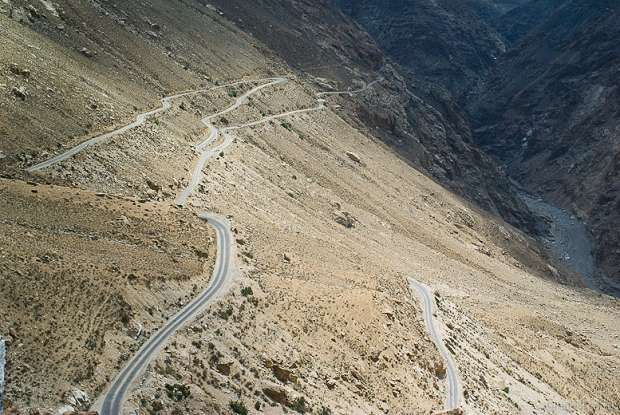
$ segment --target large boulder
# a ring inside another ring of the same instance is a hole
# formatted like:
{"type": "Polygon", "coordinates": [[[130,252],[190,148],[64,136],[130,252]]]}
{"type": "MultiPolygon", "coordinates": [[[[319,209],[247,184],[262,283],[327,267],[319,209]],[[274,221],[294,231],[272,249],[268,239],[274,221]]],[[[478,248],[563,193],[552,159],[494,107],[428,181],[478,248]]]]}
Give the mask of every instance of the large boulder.
{"type": "Polygon", "coordinates": [[[273,401],[282,405],[287,406],[291,403],[290,402],[288,391],[283,387],[274,383],[269,382],[265,382],[263,385],[262,390],[265,396],[266,396],[273,401]]]}

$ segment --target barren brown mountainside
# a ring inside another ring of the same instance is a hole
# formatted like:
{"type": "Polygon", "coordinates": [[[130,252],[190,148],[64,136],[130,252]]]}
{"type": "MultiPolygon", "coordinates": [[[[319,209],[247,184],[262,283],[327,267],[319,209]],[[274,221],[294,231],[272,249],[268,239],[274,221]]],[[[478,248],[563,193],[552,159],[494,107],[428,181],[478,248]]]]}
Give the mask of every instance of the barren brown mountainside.
{"type": "Polygon", "coordinates": [[[375,94],[363,96],[364,103],[353,101],[347,103],[356,122],[363,125],[390,145],[415,166],[482,208],[505,219],[512,224],[531,230],[538,228],[526,206],[514,194],[514,189],[504,173],[491,159],[472,144],[471,131],[453,97],[441,91],[429,90],[430,84],[422,77],[416,77],[416,82],[408,82],[407,67],[398,65],[398,60],[388,53],[386,57],[380,46],[353,21],[345,16],[332,2],[272,0],[259,5],[242,1],[212,1],[226,14],[237,16],[236,23],[272,48],[286,62],[308,74],[335,79],[345,86],[352,77],[360,77],[367,82],[382,78],[384,88],[378,88],[375,94]]]}
{"type": "MultiPolygon", "coordinates": [[[[425,2],[424,32],[437,29],[442,58],[415,67],[398,59],[374,33],[329,0],[140,0],[0,0],[0,344],[6,346],[5,382],[0,378],[0,406],[8,414],[116,415],[123,414],[339,414],[617,414],[620,403],[619,300],[587,288],[572,269],[550,255],[534,236],[547,228],[529,210],[503,166],[480,147],[458,94],[463,84],[481,85],[506,42],[494,24],[522,1],[425,2]],[[466,47],[458,55],[448,48],[453,40],[466,47]],[[457,37],[449,28],[463,28],[457,37]]],[[[409,48],[426,56],[431,50],[416,40],[409,48]]]]}

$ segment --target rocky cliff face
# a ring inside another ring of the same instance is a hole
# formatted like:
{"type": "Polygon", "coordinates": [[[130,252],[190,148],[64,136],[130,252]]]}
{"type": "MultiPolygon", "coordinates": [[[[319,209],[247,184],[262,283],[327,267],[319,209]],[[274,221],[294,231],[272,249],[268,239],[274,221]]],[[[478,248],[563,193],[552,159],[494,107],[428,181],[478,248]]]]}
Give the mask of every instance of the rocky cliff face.
{"type": "Polygon", "coordinates": [[[565,0],[531,0],[525,1],[493,19],[492,23],[497,30],[509,45],[513,45],[525,36],[536,27],[544,23],[565,0]]]}
{"type": "MultiPolygon", "coordinates": [[[[470,111],[477,124],[476,140],[490,152],[506,162],[512,175],[532,190],[543,194],[556,203],[571,209],[587,222],[596,242],[596,258],[603,269],[618,280],[620,265],[620,237],[615,226],[620,220],[620,149],[618,139],[620,131],[620,112],[618,84],[620,73],[620,27],[617,23],[620,18],[620,5],[612,1],[593,2],[578,0],[563,2],[547,13],[549,18],[537,25],[503,57],[486,82],[482,93],[470,106],[470,111]]],[[[518,15],[536,16],[542,1],[531,2],[532,9],[518,9],[518,15]]]]}
{"type": "MultiPolygon", "coordinates": [[[[339,0],[339,6],[369,31],[389,56],[403,68],[408,86],[448,120],[465,143],[469,143],[471,124],[475,130],[472,152],[478,151],[476,144],[508,166],[508,173],[532,191],[544,194],[553,202],[570,209],[587,221],[597,243],[596,258],[606,273],[616,274],[619,267],[618,232],[608,230],[618,219],[617,105],[618,53],[618,3],[610,1],[563,0],[499,1],[470,0],[463,2],[416,0],[400,0],[387,4],[374,0],[339,0]]],[[[450,156],[467,169],[469,151],[453,145],[450,156]]],[[[502,187],[502,197],[511,193],[511,186],[502,187]]],[[[485,161],[479,161],[485,171],[491,171],[485,161]]],[[[444,160],[441,150],[433,149],[434,153],[444,160]]]]}
{"type": "Polygon", "coordinates": [[[266,2],[259,7],[241,0],[225,1],[211,1],[226,15],[234,15],[239,28],[252,33],[286,62],[301,71],[340,82],[343,88],[382,77],[384,88],[375,88],[360,102],[349,107],[343,115],[349,117],[394,148],[411,163],[466,199],[515,225],[533,230],[536,226],[527,208],[514,194],[508,178],[495,162],[474,144],[469,126],[451,93],[445,89],[459,90],[474,79],[493,61],[492,55],[502,50],[502,42],[491,28],[481,25],[473,30],[451,31],[450,26],[483,12],[495,16],[500,12],[489,2],[473,0],[475,13],[466,4],[456,5],[447,2],[437,5],[432,2],[419,4],[427,14],[420,19],[426,26],[419,28],[418,35],[409,33],[411,14],[399,12],[397,17],[389,14],[417,6],[416,2],[391,2],[389,7],[379,7],[371,2],[340,2],[344,11],[358,18],[375,38],[371,38],[366,31],[335,7],[332,1],[281,0],[266,2]],[[436,56],[435,45],[425,45],[430,26],[446,17],[441,46],[445,49],[435,58],[418,59],[420,53],[436,56]],[[455,57],[461,64],[454,68],[447,48],[457,41],[467,50],[455,57]],[[386,26],[385,37],[377,36],[377,28],[386,26]],[[420,62],[420,73],[410,62],[420,62]],[[438,79],[446,80],[444,86],[437,84],[438,79]],[[418,44],[410,42],[419,35],[418,44]]]}
{"type": "Polygon", "coordinates": [[[491,2],[478,0],[457,1],[405,0],[392,1],[388,4],[374,0],[353,1],[349,0],[339,0],[341,7],[371,33],[387,54],[404,68],[410,77],[435,85],[439,85],[456,95],[465,91],[473,80],[479,79],[505,49],[504,41],[488,22],[502,13],[491,2]]]}

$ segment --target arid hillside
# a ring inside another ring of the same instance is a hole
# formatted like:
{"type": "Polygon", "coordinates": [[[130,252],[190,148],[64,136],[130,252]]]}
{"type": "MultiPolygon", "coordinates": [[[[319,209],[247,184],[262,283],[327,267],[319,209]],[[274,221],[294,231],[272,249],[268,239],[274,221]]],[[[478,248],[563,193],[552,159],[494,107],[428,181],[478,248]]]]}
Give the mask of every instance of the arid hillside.
{"type": "Polygon", "coordinates": [[[74,414],[89,408],[100,411],[116,378],[162,328],[170,334],[129,386],[122,414],[427,414],[441,411],[448,391],[447,365],[427,332],[419,297],[410,287],[410,277],[431,288],[436,322],[459,372],[459,411],[469,414],[496,413],[616,414],[620,404],[616,374],[620,359],[620,302],[581,287],[578,278],[548,257],[538,242],[503,220],[534,227],[526,207],[511,195],[510,184],[495,162],[475,147],[464,120],[443,101],[428,100],[409,90],[400,70],[361,27],[335,10],[332,1],[164,1],[127,2],[62,0],[55,2],[1,1],[0,26],[6,40],[0,47],[0,310],[0,335],[7,340],[6,402],[7,413],[74,414]],[[217,277],[223,251],[230,254],[229,282],[176,333],[168,324],[217,277]],[[214,223],[199,218],[205,211],[226,218],[231,247],[224,246],[214,223]],[[161,106],[161,112],[139,116],[161,106]]]}

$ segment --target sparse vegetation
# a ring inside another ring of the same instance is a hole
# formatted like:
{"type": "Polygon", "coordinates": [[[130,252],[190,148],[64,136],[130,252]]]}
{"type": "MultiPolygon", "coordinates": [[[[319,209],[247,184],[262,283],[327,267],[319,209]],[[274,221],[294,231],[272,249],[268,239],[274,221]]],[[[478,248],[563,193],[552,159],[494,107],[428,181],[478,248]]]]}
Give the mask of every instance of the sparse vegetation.
{"type": "Polygon", "coordinates": [[[294,401],[290,404],[290,408],[295,411],[299,413],[304,414],[309,411],[309,409],[306,400],[303,396],[300,396],[293,400],[294,401]]]}
{"type": "Polygon", "coordinates": [[[236,414],[242,415],[246,415],[248,414],[248,410],[243,402],[239,400],[235,401],[231,401],[229,405],[230,409],[236,414]]]}
{"type": "Polygon", "coordinates": [[[251,296],[253,295],[253,291],[251,287],[243,287],[241,290],[241,295],[245,297],[251,296]]]}
{"type": "Polygon", "coordinates": [[[292,126],[288,121],[287,123],[286,121],[281,123],[281,126],[289,131],[292,131],[292,126]]]}
{"type": "Polygon", "coordinates": [[[217,314],[218,316],[219,317],[225,320],[227,320],[232,316],[234,311],[232,305],[229,304],[226,308],[218,310],[217,314]]]}
{"type": "Polygon", "coordinates": [[[166,384],[165,387],[167,396],[172,400],[178,402],[187,399],[191,394],[189,386],[182,384],[166,384]]]}

